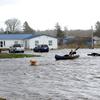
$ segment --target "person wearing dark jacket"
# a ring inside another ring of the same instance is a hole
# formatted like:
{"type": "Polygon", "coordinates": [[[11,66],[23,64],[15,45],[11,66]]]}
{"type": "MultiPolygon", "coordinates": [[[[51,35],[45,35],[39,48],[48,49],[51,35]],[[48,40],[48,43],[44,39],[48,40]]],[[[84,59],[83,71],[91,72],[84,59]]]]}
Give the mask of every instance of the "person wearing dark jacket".
{"type": "Polygon", "coordinates": [[[72,50],[69,52],[69,56],[70,54],[71,56],[75,54],[76,54],[76,52],[72,50]]]}

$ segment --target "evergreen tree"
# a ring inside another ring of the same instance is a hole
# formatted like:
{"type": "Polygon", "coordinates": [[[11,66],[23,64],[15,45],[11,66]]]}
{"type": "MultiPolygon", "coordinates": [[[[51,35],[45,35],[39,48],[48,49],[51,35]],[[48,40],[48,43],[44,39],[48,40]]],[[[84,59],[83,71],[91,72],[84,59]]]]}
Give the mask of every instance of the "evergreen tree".
{"type": "Polygon", "coordinates": [[[56,23],[56,27],[55,25],[56,31],[58,33],[56,33],[58,40],[58,44],[61,45],[63,44],[63,40],[65,35],[65,32],[62,31],[60,26],[59,23],[56,23]]]}
{"type": "Polygon", "coordinates": [[[35,29],[34,31],[29,25],[27,21],[25,21],[23,25],[23,32],[26,33],[35,33],[35,29]]]}
{"type": "Polygon", "coordinates": [[[94,33],[95,36],[99,36],[100,38],[100,22],[98,20],[95,26],[96,29],[94,33]]]}
{"type": "Polygon", "coordinates": [[[56,23],[55,29],[56,27],[57,37],[59,38],[63,38],[65,35],[63,31],[62,31],[60,26],[59,23],[56,23]]]}

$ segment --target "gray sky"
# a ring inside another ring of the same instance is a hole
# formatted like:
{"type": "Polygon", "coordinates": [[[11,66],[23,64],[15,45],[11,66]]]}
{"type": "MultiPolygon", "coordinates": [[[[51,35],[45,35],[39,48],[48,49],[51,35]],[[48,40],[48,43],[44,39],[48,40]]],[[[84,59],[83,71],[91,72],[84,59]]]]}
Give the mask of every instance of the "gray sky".
{"type": "Polygon", "coordinates": [[[2,6],[10,4],[10,5],[13,4],[17,3],[17,0],[0,0],[0,6],[2,6]]]}
{"type": "Polygon", "coordinates": [[[58,21],[62,28],[65,26],[69,29],[89,29],[92,27],[90,26],[95,26],[95,23],[98,21],[100,21],[100,0],[0,0],[0,27],[4,26],[5,19],[6,20],[12,18],[17,18],[21,21],[22,25],[24,21],[28,21],[29,25],[34,29],[39,30],[37,29],[43,30],[48,29],[52,29],[56,28],[54,26],[58,21]]]}

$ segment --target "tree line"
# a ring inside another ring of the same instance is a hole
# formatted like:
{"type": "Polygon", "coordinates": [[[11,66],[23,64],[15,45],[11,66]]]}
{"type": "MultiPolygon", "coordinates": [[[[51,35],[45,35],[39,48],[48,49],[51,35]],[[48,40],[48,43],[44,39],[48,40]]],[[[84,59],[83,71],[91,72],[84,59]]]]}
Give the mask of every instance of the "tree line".
{"type": "MultiPolygon", "coordinates": [[[[19,19],[13,18],[15,19],[7,19],[5,22],[6,27],[5,30],[2,28],[0,28],[0,33],[10,34],[15,33],[34,33],[32,34],[36,33],[36,30],[30,27],[30,26],[27,21],[24,22],[22,26],[21,25],[21,21],[19,19]]],[[[68,32],[67,26],[66,28],[65,26],[63,31],[61,28],[61,27],[58,22],[57,22],[55,26],[55,29],[54,29],[56,33],[56,37],[60,38],[61,39],[65,37],[67,32],[68,32]]],[[[95,25],[95,30],[93,32],[94,36],[99,36],[100,38],[100,23],[98,20],[95,25]]]]}
{"type": "MultiPolygon", "coordinates": [[[[21,23],[19,19],[13,18],[15,19],[7,19],[5,22],[6,27],[5,30],[2,28],[0,28],[0,33],[10,34],[15,33],[15,34],[18,33],[34,33],[32,34],[36,33],[36,30],[31,28],[26,20],[23,24],[23,26],[21,26],[21,23]]],[[[58,24],[60,23],[56,23],[55,27],[54,31],[55,29],[56,35],[58,38],[63,38],[65,35],[65,31],[62,30],[60,25],[58,24]]],[[[67,29],[67,28],[66,27],[66,29],[67,29]]]]}

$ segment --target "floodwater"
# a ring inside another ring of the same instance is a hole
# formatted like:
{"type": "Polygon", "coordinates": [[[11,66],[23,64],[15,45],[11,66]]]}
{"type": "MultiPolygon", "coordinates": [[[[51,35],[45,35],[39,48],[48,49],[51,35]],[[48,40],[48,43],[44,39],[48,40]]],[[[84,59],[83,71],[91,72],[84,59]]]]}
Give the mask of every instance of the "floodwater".
{"type": "MultiPolygon", "coordinates": [[[[100,100],[100,57],[95,57],[87,56],[88,53],[95,52],[100,52],[100,49],[81,49],[77,50],[77,53],[81,56],[77,59],[73,60],[65,60],[55,61],[55,57],[54,59],[55,54],[63,55],[69,52],[69,50],[65,49],[61,50],[53,50],[48,53],[41,53],[39,54],[43,56],[41,57],[27,58],[7,59],[0,59],[0,97],[4,97],[8,99],[6,100],[100,100]],[[30,62],[31,59],[33,59],[37,60],[38,64],[35,66],[31,66],[29,62],[30,62]]],[[[32,52],[25,52],[28,53],[34,53],[32,52]]]]}

